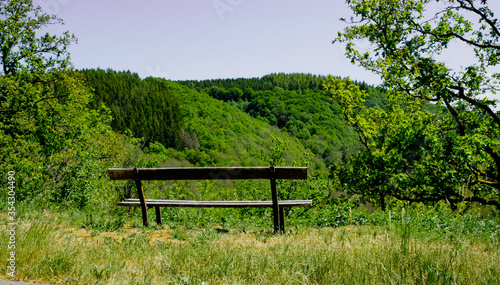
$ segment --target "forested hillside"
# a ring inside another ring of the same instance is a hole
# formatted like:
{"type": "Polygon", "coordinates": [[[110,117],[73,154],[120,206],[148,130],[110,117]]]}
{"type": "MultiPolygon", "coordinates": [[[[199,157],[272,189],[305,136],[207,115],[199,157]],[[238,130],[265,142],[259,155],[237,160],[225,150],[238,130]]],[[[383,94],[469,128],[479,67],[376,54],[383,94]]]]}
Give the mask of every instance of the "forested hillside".
{"type": "MultiPolygon", "coordinates": [[[[142,140],[144,148],[154,142],[162,143],[166,160],[185,160],[194,165],[252,165],[263,164],[269,156],[270,148],[273,144],[272,139],[277,137],[288,144],[286,156],[288,163],[301,158],[307,153],[314,153],[315,168],[324,170],[331,165],[341,163],[342,159],[358,151],[360,147],[356,133],[345,122],[339,113],[339,106],[323,88],[324,76],[305,74],[272,74],[259,78],[220,79],[214,80],[173,82],[156,78],[141,79],[136,73],[97,69],[80,71],[85,75],[87,85],[94,90],[94,99],[90,106],[96,110],[103,104],[110,108],[113,119],[111,125],[114,130],[123,133],[129,133],[142,140]]],[[[383,93],[364,83],[356,83],[370,94],[366,106],[383,105],[383,93]]]]}
{"type": "MultiPolygon", "coordinates": [[[[192,165],[204,166],[209,165],[255,165],[267,163],[271,148],[278,140],[287,144],[286,161],[290,162],[304,158],[307,153],[313,153],[314,168],[324,170],[331,165],[341,163],[342,159],[358,151],[360,147],[356,133],[345,122],[339,113],[339,106],[324,89],[322,84],[325,77],[307,74],[270,74],[261,78],[239,79],[219,79],[215,80],[174,82],[156,78],[141,79],[136,73],[98,70],[81,70],[85,77],[87,85],[94,90],[94,99],[91,106],[97,110],[103,104],[111,109],[113,120],[111,125],[114,130],[124,133],[129,133],[142,140],[143,146],[148,146],[153,142],[161,143],[164,148],[161,152],[156,146],[144,150],[163,153],[163,158],[157,157],[154,161],[165,164],[173,164],[185,161],[192,165]]],[[[363,83],[357,83],[370,94],[367,106],[382,105],[384,93],[363,83]]]]}
{"type": "Polygon", "coordinates": [[[285,154],[288,163],[303,158],[307,152],[298,140],[282,132],[278,128],[270,126],[267,122],[253,118],[235,107],[215,99],[209,96],[175,82],[168,81],[165,85],[171,93],[175,95],[180,104],[184,120],[185,132],[191,140],[186,146],[190,146],[191,150],[185,150],[185,153],[198,155],[204,158],[192,160],[193,165],[258,165],[269,164],[271,148],[279,141],[288,142],[288,148],[285,154]]]}
{"type": "Polygon", "coordinates": [[[148,164],[149,166],[186,164],[198,166],[219,165],[258,165],[269,164],[269,155],[271,147],[279,141],[287,144],[286,159],[288,163],[302,159],[307,152],[301,143],[293,137],[280,131],[277,127],[270,126],[267,121],[254,118],[235,107],[210,97],[206,94],[186,87],[178,83],[157,78],[140,79],[135,73],[96,69],[80,71],[85,75],[87,85],[94,90],[94,99],[90,106],[97,109],[103,104],[110,108],[113,119],[111,126],[115,131],[129,133],[143,141],[144,150],[154,158],[148,164]]]}
{"type": "MultiPolygon", "coordinates": [[[[318,159],[323,160],[326,166],[341,162],[342,158],[358,151],[360,146],[358,140],[357,135],[345,122],[339,112],[339,106],[324,89],[323,84],[325,77],[308,74],[286,74],[281,73],[267,75],[261,78],[254,78],[222,79],[198,81],[181,81],[181,83],[217,99],[227,102],[254,117],[264,121],[278,128],[299,139],[306,149],[310,149],[318,159]]],[[[383,106],[384,92],[363,83],[355,82],[370,95],[366,101],[366,106],[371,107],[376,105],[383,106]]]]}
{"type": "Polygon", "coordinates": [[[182,132],[183,124],[181,115],[179,105],[173,94],[168,92],[164,80],[153,78],[147,78],[142,80],[136,73],[97,69],[98,70],[84,70],[80,71],[85,75],[87,85],[94,90],[94,97],[91,103],[91,107],[98,110],[102,104],[111,109],[113,119],[111,123],[113,130],[120,132],[125,132],[130,131],[133,136],[143,139],[146,144],[152,141],[160,142],[167,147],[181,148],[183,146],[182,137],[182,132]]]}
{"type": "Polygon", "coordinates": [[[288,90],[319,89],[323,89],[323,83],[326,77],[321,75],[303,74],[297,73],[293,74],[277,73],[274,73],[260,77],[246,78],[227,79],[195,80],[179,81],[188,86],[199,90],[216,86],[228,89],[235,87],[241,90],[247,90],[251,89],[255,91],[266,90],[273,90],[276,86],[288,90]]]}

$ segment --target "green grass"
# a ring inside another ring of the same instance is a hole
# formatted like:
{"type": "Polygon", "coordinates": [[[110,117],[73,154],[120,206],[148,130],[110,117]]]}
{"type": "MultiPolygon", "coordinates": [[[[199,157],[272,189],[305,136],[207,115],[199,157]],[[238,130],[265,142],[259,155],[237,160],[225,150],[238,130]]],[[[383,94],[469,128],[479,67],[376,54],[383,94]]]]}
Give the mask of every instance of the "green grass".
{"type": "MultiPolygon", "coordinates": [[[[495,220],[482,220],[465,217],[419,211],[367,214],[365,225],[348,225],[335,227],[290,226],[286,235],[274,235],[271,231],[271,220],[254,225],[252,220],[237,223],[226,216],[224,225],[214,217],[203,225],[181,220],[169,223],[162,227],[154,226],[147,228],[140,226],[140,217],[112,211],[105,213],[71,210],[38,210],[20,206],[16,236],[17,256],[17,280],[57,284],[500,284],[500,242],[498,224],[495,220]]],[[[6,248],[8,235],[6,231],[7,215],[1,214],[0,248],[6,248]]],[[[7,251],[0,250],[0,260],[7,260],[7,251]]],[[[0,272],[0,279],[8,279],[7,270],[0,272]]],[[[196,218],[195,212],[178,212],[196,218]]],[[[260,216],[256,220],[269,218],[260,216]]]]}

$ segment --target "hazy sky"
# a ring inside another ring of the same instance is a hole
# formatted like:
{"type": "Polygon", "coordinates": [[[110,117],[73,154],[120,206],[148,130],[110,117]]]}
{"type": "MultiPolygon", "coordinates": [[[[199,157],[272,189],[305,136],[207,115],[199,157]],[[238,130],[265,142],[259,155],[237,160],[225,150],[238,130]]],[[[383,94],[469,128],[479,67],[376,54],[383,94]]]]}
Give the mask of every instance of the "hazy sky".
{"type": "Polygon", "coordinates": [[[65,24],[60,30],[68,30],[78,38],[78,43],[69,47],[75,68],[111,68],[117,70],[128,70],[138,73],[141,77],[156,76],[174,80],[249,77],[258,77],[275,72],[296,72],[328,75],[349,76],[354,79],[363,80],[373,84],[380,82],[377,77],[350,63],[344,56],[342,45],[332,45],[332,41],[343,25],[338,18],[349,16],[349,11],[343,0],[153,0],[141,1],[123,0],[34,0],[48,13],[55,14],[64,20],[65,24]]]}
{"type": "MultiPolygon", "coordinates": [[[[45,12],[57,15],[65,21],[65,26],[59,27],[59,31],[68,30],[78,38],[78,43],[69,47],[75,68],[111,68],[118,71],[127,70],[138,73],[141,77],[154,76],[175,80],[250,77],[258,77],[271,73],[283,72],[288,73],[296,72],[349,77],[372,84],[381,83],[378,77],[351,63],[344,55],[344,47],[341,43],[333,45],[332,41],[345,26],[338,18],[349,18],[351,13],[344,0],[142,0],[34,0],[35,5],[41,5],[45,12]]],[[[458,65],[467,65],[473,54],[464,54],[463,49],[458,48],[447,52],[447,63],[458,65]]],[[[500,15],[500,0],[491,0],[489,6],[500,15]]]]}

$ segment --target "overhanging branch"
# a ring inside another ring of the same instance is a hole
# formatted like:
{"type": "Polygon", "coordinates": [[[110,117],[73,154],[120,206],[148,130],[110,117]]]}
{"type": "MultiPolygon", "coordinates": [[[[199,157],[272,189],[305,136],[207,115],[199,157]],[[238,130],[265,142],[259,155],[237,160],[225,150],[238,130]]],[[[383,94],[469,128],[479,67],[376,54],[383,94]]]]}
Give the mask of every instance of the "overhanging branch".
{"type": "Polygon", "coordinates": [[[453,108],[446,98],[443,98],[443,102],[444,101],[447,108],[450,113],[454,118],[458,126],[460,136],[465,136],[465,127],[462,121],[459,116],[458,112],[453,108]]]}
{"type": "Polygon", "coordinates": [[[496,124],[500,127],[500,118],[492,110],[489,106],[478,101],[465,95],[465,91],[463,87],[459,86],[449,86],[450,89],[458,91],[458,93],[449,92],[453,94],[458,98],[463,100],[474,106],[479,108],[483,110],[489,115],[490,115],[496,124]]]}

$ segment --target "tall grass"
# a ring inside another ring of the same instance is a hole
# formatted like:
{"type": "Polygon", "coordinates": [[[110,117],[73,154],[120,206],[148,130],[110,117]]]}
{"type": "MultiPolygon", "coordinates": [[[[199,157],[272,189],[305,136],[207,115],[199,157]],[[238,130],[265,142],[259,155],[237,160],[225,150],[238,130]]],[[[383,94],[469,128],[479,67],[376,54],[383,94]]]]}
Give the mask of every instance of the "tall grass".
{"type": "MultiPolygon", "coordinates": [[[[27,210],[20,216],[17,237],[17,279],[55,284],[500,284],[500,243],[498,223],[469,216],[455,217],[451,215],[409,210],[390,213],[377,213],[366,217],[366,221],[376,221],[379,225],[369,222],[364,225],[348,225],[335,228],[303,226],[291,227],[286,235],[275,235],[271,233],[271,223],[260,226],[237,224],[228,217],[225,221],[237,227],[225,226],[212,227],[208,221],[202,229],[185,221],[160,227],[140,228],[140,218],[112,214],[104,215],[79,211],[31,211],[27,210]]],[[[6,243],[8,235],[3,225],[0,232],[0,260],[7,260],[6,243]]],[[[8,279],[4,269],[0,274],[0,279],[8,279]]],[[[1,224],[7,224],[6,216],[1,215],[1,224]]]]}

